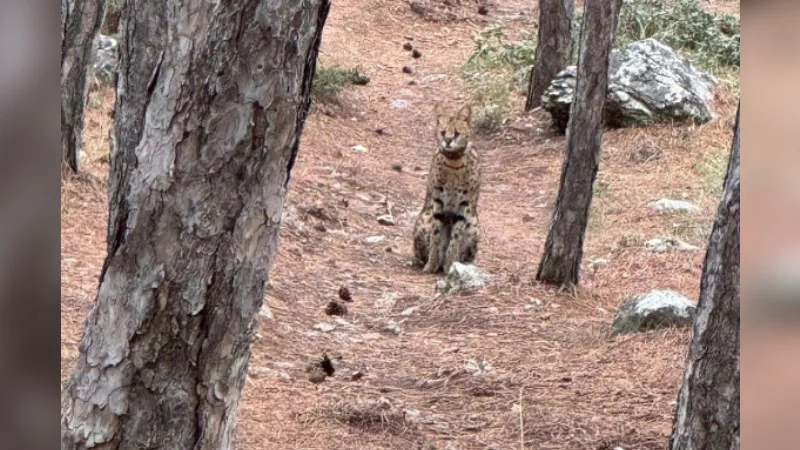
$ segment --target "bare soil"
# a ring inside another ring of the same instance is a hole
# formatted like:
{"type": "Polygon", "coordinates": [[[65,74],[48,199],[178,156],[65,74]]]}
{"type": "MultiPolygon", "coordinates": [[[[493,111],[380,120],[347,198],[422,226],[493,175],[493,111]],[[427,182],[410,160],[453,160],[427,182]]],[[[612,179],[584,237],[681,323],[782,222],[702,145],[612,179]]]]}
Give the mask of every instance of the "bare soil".
{"type": "MultiPolygon", "coordinates": [[[[566,140],[549,132],[549,117],[541,112],[521,114],[524,97],[515,98],[515,114],[499,134],[475,137],[484,173],[480,210],[482,239],[476,263],[496,276],[487,288],[463,294],[435,296],[435,278],[412,268],[411,229],[423,198],[429,160],[434,147],[431,112],[436,101],[464,103],[471,97],[457,72],[472,50],[471,34],[492,23],[514,30],[535,26],[535,2],[508,1],[488,3],[488,15],[477,14],[480,3],[466,2],[449,8],[459,14],[454,20],[430,22],[412,11],[408,3],[383,0],[336,0],[326,26],[320,60],[323,65],[361,66],[372,82],[344,91],[337,106],[316,107],[308,120],[298,161],[293,172],[279,252],[266,299],[274,319],[261,317],[239,416],[238,447],[245,449],[607,449],[664,449],[668,438],[690,330],[670,330],[610,338],[607,333],[617,307],[626,296],[654,289],[674,289],[697,298],[705,244],[715,212],[722,179],[708,176],[709,161],[726,161],[736,106],[735,94],[721,89],[714,106],[720,118],[700,127],[672,126],[607,131],[585,250],[582,285],[574,296],[534,282],[557,190],[566,140]],[[700,205],[703,212],[687,216],[660,215],[647,208],[647,203],[662,197],[687,199],[700,205]],[[672,235],[704,249],[699,252],[654,254],[643,248],[646,239],[672,235]],[[325,354],[332,359],[336,372],[321,383],[311,383],[306,367],[325,354]],[[324,312],[343,285],[353,297],[340,321],[324,312]],[[376,217],[392,212],[396,226],[380,225],[376,217]],[[424,55],[416,60],[402,46],[409,41],[424,55]],[[392,100],[407,99],[408,109],[392,109],[392,100]],[[321,322],[337,325],[330,333],[313,328],[321,322]],[[385,236],[379,244],[364,243],[369,236],[385,236]],[[491,370],[472,375],[486,361],[491,370]],[[414,66],[413,74],[402,73],[405,65],[414,66]],[[366,153],[351,150],[356,144],[367,148],[366,153]]],[[[66,379],[74,363],[85,318],[91,309],[106,249],[107,187],[107,139],[114,91],[95,92],[86,118],[87,176],[65,176],[62,182],[62,280],[61,379],[66,379]]]]}

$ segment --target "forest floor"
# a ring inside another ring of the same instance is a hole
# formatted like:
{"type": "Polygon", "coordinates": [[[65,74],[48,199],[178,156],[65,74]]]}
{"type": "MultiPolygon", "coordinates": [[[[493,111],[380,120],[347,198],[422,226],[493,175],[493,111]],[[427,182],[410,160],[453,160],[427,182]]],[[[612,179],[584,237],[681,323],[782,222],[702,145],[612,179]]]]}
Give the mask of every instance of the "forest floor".
{"type": "MultiPolygon", "coordinates": [[[[410,10],[408,3],[383,0],[335,0],[324,33],[320,65],[360,66],[372,82],[346,90],[335,107],[313,108],[304,132],[298,161],[293,171],[282,236],[266,299],[274,318],[260,317],[238,421],[239,449],[522,449],[565,449],[663,449],[668,438],[691,330],[667,330],[610,338],[607,331],[623,298],[654,289],[672,289],[697,298],[706,241],[719,199],[738,95],[721,89],[713,105],[720,118],[700,127],[668,126],[606,131],[585,249],[582,284],[574,296],[534,282],[557,191],[566,140],[549,131],[549,116],[545,112],[522,113],[523,96],[514,97],[515,113],[500,132],[475,137],[484,175],[479,207],[482,237],[476,264],[495,275],[492,283],[479,291],[437,297],[434,277],[412,268],[411,229],[424,195],[425,176],[434,146],[432,116],[434,102],[463,103],[471,97],[458,71],[473,49],[472,34],[494,23],[511,30],[535,29],[535,1],[494,1],[487,16],[477,14],[477,5],[464,0],[456,20],[429,23],[410,10]],[[700,205],[701,213],[680,216],[655,213],[646,204],[663,197],[685,199],[700,205]],[[643,243],[653,237],[676,237],[700,247],[702,251],[654,254],[643,243]],[[310,383],[305,367],[324,353],[333,358],[337,373],[321,384],[310,383]],[[343,285],[353,293],[347,315],[338,320],[326,315],[325,307],[343,285]],[[390,208],[397,225],[383,226],[375,220],[390,208]],[[408,41],[423,52],[417,60],[401,47],[408,41]],[[492,368],[475,376],[469,369],[486,361],[492,368]],[[322,322],[337,326],[332,332],[322,332],[313,327],[322,322]],[[405,110],[390,107],[397,98],[409,102],[405,110]],[[370,236],[385,236],[379,244],[364,243],[370,236]],[[402,73],[403,65],[414,66],[413,74],[402,73]]],[[[70,176],[62,183],[61,238],[62,316],[61,342],[62,382],[73,367],[84,322],[96,295],[98,275],[106,254],[107,166],[101,155],[106,151],[113,91],[107,89],[92,96],[86,131],[87,168],[98,180],[70,176]]]]}

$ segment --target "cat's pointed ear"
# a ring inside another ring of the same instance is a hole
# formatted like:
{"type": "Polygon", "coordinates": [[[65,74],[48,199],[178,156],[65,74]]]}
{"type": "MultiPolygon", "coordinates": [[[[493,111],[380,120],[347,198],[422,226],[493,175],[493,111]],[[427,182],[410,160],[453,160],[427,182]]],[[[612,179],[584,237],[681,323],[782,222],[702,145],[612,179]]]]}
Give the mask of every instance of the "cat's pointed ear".
{"type": "Polygon", "coordinates": [[[442,119],[442,109],[441,102],[436,102],[434,106],[433,113],[437,127],[438,128],[441,123],[442,119]]]}
{"type": "Polygon", "coordinates": [[[472,106],[470,105],[466,105],[459,110],[457,114],[457,117],[462,120],[471,125],[472,115],[472,106]]]}

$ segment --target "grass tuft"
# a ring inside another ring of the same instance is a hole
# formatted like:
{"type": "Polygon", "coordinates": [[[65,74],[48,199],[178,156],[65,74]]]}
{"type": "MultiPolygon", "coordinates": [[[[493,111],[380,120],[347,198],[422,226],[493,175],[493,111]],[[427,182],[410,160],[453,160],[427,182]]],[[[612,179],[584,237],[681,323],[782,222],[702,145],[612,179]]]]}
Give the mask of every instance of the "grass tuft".
{"type": "Polygon", "coordinates": [[[363,72],[360,68],[322,67],[318,66],[315,74],[312,93],[316,101],[327,103],[335,102],[343,90],[350,85],[365,85],[369,83],[370,79],[363,72]]]}

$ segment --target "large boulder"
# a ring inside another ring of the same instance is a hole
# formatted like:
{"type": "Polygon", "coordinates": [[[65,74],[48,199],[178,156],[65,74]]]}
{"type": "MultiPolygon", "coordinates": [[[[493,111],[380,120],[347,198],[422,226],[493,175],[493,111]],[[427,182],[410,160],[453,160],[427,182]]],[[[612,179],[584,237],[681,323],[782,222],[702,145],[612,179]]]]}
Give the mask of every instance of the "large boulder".
{"type": "Polygon", "coordinates": [[[631,297],[624,302],[612,324],[612,335],[631,333],[669,327],[684,327],[692,325],[696,312],[696,304],[680,293],[669,290],[654,290],[647,293],[631,297]]]}
{"type": "MultiPolygon", "coordinates": [[[[679,123],[683,122],[706,123],[715,117],[709,103],[713,98],[712,89],[719,82],[711,75],[699,70],[669,47],[652,38],[631,43],[621,50],[614,50],[610,57],[609,82],[604,113],[605,124],[614,127],[623,127],[635,125],[645,125],[662,122],[679,123]]],[[[555,126],[562,134],[566,131],[577,75],[577,66],[570,66],[556,76],[542,97],[542,107],[551,114],[555,126]]]]}
{"type": "Polygon", "coordinates": [[[111,37],[98,33],[94,46],[95,51],[92,57],[90,84],[90,90],[100,86],[113,84],[118,66],[119,57],[118,52],[118,41],[111,37]]]}

